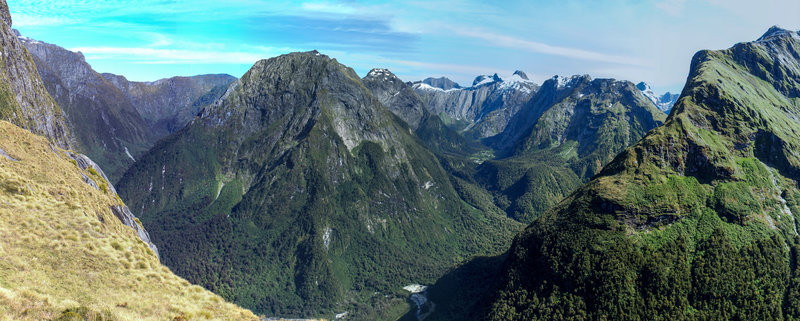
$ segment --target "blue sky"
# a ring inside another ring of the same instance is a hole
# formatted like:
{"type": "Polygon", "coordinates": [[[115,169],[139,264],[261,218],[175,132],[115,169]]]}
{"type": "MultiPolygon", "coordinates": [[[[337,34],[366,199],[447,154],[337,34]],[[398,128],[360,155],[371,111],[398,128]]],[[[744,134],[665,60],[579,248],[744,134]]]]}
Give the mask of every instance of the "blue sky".
{"type": "Polygon", "coordinates": [[[470,0],[345,1],[189,0],[8,0],[15,27],[24,35],[83,53],[96,70],[124,75],[133,80],[146,81],[178,75],[226,73],[239,77],[257,60],[295,51],[318,50],[354,68],[362,76],[373,67],[389,68],[404,80],[417,80],[430,76],[446,76],[468,86],[478,74],[510,74],[519,68],[539,83],[554,75],[588,74],[597,78],[613,78],[649,82],[657,92],[680,90],[684,84],[692,54],[701,49],[724,49],[738,42],[755,40],[773,24],[792,30],[800,30],[800,0],[586,0],[492,1],[470,0]]]}

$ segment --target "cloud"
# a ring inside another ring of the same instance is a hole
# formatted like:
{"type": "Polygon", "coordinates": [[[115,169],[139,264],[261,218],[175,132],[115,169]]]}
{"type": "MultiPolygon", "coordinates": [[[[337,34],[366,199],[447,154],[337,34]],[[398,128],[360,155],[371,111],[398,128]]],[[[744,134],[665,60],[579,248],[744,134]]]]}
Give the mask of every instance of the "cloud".
{"type": "Polygon", "coordinates": [[[78,51],[86,55],[88,59],[101,60],[113,60],[126,61],[141,64],[252,64],[259,60],[276,56],[293,50],[289,48],[282,48],[260,47],[255,51],[248,52],[240,51],[209,51],[205,50],[199,51],[176,49],[150,48],[106,47],[79,47],[69,49],[73,51],[78,51]]]}
{"type": "Polygon", "coordinates": [[[22,13],[17,13],[12,16],[14,28],[25,27],[57,26],[77,24],[82,20],[65,17],[45,15],[33,15],[22,13]]]}
{"type": "Polygon", "coordinates": [[[341,3],[315,2],[313,3],[302,3],[301,8],[306,11],[322,13],[340,15],[352,15],[358,12],[358,9],[352,6],[341,3]]]}
{"type": "Polygon", "coordinates": [[[655,3],[655,7],[662,10],[671,15],[676,16],[681,15],[685,7],[686,0],[663,0],[655,3]]]}
{"type": "Polygon", "coordinates": [[[503,47],[523,50],[531,52],[558,56],[577,59],[619,64],[628,65],[644,65],[647,63],[638,58],[607,54],[586,50],[552,45],[523,39],[473,28],[466,29],[454,29],[455,33],[462,36],[478,39],[503,47]]]}

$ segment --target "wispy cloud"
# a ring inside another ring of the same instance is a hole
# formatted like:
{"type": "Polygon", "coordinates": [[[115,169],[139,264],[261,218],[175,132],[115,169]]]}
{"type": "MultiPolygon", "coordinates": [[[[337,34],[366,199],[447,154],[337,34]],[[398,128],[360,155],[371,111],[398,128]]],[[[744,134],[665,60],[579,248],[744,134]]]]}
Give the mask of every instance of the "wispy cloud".
{"type": "Polygon", "coordinates": [[[305,2],[307,3],[302,3],[301,8],[306,11],[340,15],[351,15],[355,14],[359,11],[356,7],[342,3],[318,2],[305,2]]]}
{"type": "Polygon", "coordinates": [[[77,47],[69,50],[81,52],[91,59],[100,60],[116,60],[144,64],[252,64],[259,60],[276,56],[293,50],[290,48],[278,48],[262,47],[255,51],[248,52],[234,51],[199,51],[175,49],[151,48],[147,48],[105,47],[77,47]]]}
{"type": "Polygon", "coordinates": [[[685,8],[686,0],[662,0],[655,3],[655,7],[660,9],[669,14],[675,16],[681,15],[685,8]]]}
{"type": "Polygon", "coordinates": [[[607,54],[581,49],[557,46],[535,41],[528,40],[506,35],[473,28],[465,29],[454,29],[455,33],[462,36],[478,39],[491,43],[495,45],[513,49],[518,49],[531,52],[558,56],[577,59],[628,65],[644,65],[646,62],[638,58],[607,54]]]}
{"type": "Polygon", "coordinates": [[[34,15],[22,13],[12,16],[13,23],[15,28],[22,27],[34,27],[53,26],[74,25],[82,22],[82,20],[59,16],[45,15],[34,15]]]}

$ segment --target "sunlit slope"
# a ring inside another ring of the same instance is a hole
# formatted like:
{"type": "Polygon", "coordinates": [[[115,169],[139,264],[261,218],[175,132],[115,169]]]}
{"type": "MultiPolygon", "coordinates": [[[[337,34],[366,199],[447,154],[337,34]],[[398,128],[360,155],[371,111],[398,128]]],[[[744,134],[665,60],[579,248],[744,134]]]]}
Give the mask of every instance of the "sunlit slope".
{"type": "Polygon", "coordinates": [[[181,316],[192,319],[256,320],[253,314],[225,301],[221,298],[172,274],[130,227],[123,225],[113,212],[111,207],[123,205],[94,169],[82,170],[66,151],[53,147],[47,140],[4,121],[0,121],[0,230],[0,320],[40,320],[71,316],[100,317],[104,320],[169,320],[181,316]],[[96,187],[84,182],[88,178],[96,187]]]}

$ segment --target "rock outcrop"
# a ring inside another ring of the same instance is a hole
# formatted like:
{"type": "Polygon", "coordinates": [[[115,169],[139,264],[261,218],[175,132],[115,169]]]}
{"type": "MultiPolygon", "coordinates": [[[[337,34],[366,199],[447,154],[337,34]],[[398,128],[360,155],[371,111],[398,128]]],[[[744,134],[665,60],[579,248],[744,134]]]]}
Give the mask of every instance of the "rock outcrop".
{"type": "Polygon", "coordinates": [[[17,35],[12,28],[12,20],[4,0],[0,10],[1,21],[0,29],[0,119],[8,121],[33,132],[47,137],[60,147],[66,148],[71,147],[71,139],[65,118],[61,109],[48,94],[29,53],[17,38],[17,35]]]}

